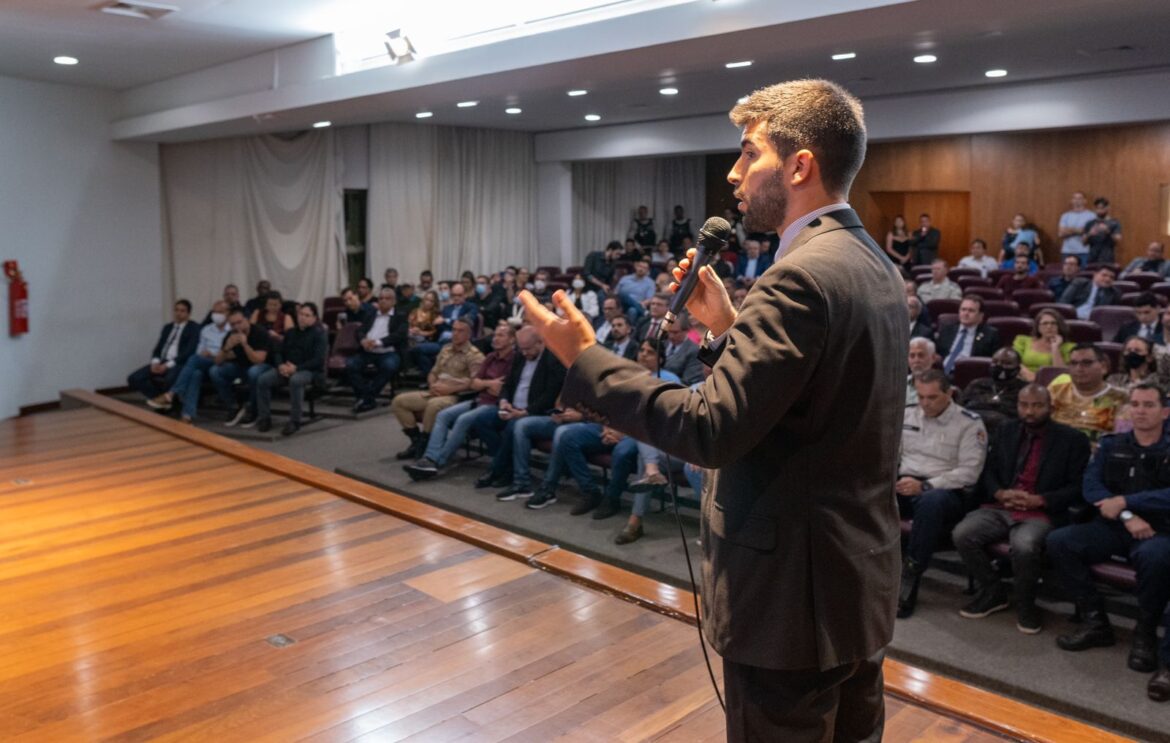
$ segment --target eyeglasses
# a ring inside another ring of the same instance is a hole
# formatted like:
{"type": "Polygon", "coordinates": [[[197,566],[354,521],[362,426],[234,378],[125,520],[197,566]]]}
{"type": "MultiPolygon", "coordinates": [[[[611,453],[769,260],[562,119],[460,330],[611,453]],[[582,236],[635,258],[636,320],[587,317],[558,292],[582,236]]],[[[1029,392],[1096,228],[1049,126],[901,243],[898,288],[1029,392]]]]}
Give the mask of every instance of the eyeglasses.
{"type": "Polygon", "coordinates": [[[1099,362],[1095,359],[1091,360],[1071,360],[1068,362],[1068,366],[1073,367],[1086,367],[1091,366],[1099,362]]]}

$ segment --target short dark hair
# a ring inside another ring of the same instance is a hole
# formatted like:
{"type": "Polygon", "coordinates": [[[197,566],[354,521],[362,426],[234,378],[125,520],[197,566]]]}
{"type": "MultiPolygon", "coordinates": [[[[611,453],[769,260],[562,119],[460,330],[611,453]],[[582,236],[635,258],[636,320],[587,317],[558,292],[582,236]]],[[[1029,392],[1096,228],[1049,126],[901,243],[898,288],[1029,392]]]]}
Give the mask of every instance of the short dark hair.
{"type": "Polygon", "coordinates": [[[283,295],[278,291],[274,290],[270,292],[264,297],[266,302],[274,299],[283,303],[283,295]]]}
{"type": "Polygon", "coordinates": [[[351,294],[357,294],[353,288],[347,286],[342,289],[339,295],[343,298],[351,294]]]}
{"type": "Polygon", "coordinates": [[[238,292],[238,286],[233,283],[228,283],[230,284],[225,285],[224,290],[225,291],[228,289],[236,289],[238,292]]]}
{"type": "Polygon", "coordinates": [[[428,269],[429,270],[424,270],[420,272],[420,278],[425,277],[431,277],[433,280],[433,272],[428,269]]]}
{"type": "Polygon", "coordinates": [[[1094,206],[1109,206],[1110,204],[1109,200],[1103,196],[1095,198],[1094,202],[1094,206]]]}
{"type": "Polygon", "coordinates": [[[1082,342],[1076,344],[1069,353],[1070,358],[1073,353],[1080,352],[1089,351],[1093,353],[1097,361],[1104,363],[1108,360],[1107,354],[1101,349],[1090,342],[1082,342]]]}
{"type": "Polygon", "coordinates": [[[972,241],[972,245],[977,244],[981,246],[986,250],[988,244],[981,238],[976,238],[972,241]]]}
{"type": "Polygon", "coordinates": [[[661,339],[655,336],[648,336],[643,339],[642,343],[648,345],[657,355],[661,350],[661,339]]]}
{"type": "Polygon", "coordinates": [[[1106,271],[1112,274],[1116,278],[1118,271],[1110,265],[1102,265],[1097,268],[1097,272],[1106,271]]]}
{"type": "Polygon", "coordinates": [[[1158,307],[1158,301],[1156,295],[1149,291],[1143,291],[1134,300],[1133,305],[1137,307],[1151,306],[1158,307]]]}
{"type": "Polygon", "coordinates": [[[178,299],[175,303],[176,306],[183,305],[189,314],[192,310],[192,304],[189,300],[185,299],[178,299]]]}
{"type": "Polygon", "coordinates": [[[1157,393],[1163,407],[1170,407],[1170,400],[1168,400],[1163,389],[1156,382],[1149,380],[1144,380],[1133,385],[1129,390],[1129,398],[1132,399],[1133,394],[1140,390],[1144,390],[1153,391],[1157,393]]]}
{"type": "Polygon", "coordinates": [[[973,293],[967,293],[962,296],[961,301],[971,301],[977,303],[980,312],[983,312],[985,299],[981,295],[973,293]]]}
{"type": "Polygon", "coordinates": [[[300,304],[300,308],[305,309],[309,309],[315,318],[319,318],[320,316],[318,308],[315,302],[307,301],[300,304]]]}
{"type": "Polygon", "coordinates": [[[229,318],[235,315],[239,315],[246,319],[246,314],[242,308],[238,307],[233,309],[229,310],[228,315],[229,318]]]}
{"type": "Polygon", "coordinates": [[[769,138],[781,157],[786,157],[803,148],[811,150],[816,158],[824,187],[831,194],[846,195],[864,160],[867,138],[863,109],[857,98],[836,83],[820,79],[805,79],[776,84],[753,92],[746,101],[735,106],[729,114],[731,120],[739,129],[763,120],[769,138]]]}
{"type": "Polygon", "coordinates": [[[1068,260],[1066,259],[1072,258],[1077,264],[1079,267],[1081,264],[1081,258],[1077,255],[1066,255],[1063,260],[1068,260]]]}
{"type": "Polygon", "coordinates": [[[930,218],[930,214],[925,212],[920,214],[920,219],[924,217],[926,218],[930,218]]]}
{"type": "Polygon", "coordinates": [[[942,370],[931,368],[914,374],[914,380],[915,384],[928,384],[937,383],[941,392],[946,393],[950,391],[951,387],[951,381],[942,370]]]}
{"type": "Polygon", "coordinates": [[[363,281],[373,289],[374,283],[371,278],[365,277],[361,277],[357,283],[360,285],[363,281]]]}

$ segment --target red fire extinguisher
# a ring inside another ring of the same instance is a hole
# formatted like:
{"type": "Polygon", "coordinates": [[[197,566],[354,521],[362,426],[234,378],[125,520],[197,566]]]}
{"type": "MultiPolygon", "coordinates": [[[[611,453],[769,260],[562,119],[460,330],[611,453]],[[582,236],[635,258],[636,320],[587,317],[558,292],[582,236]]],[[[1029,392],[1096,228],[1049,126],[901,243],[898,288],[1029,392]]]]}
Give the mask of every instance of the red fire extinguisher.
{"type": "Polygon", "coordinates": [[[23,279],[17,261],[4,261],[4,274],[9,280],[9,299],[8,306],[10,335],[15,337],[29,332],[29,318],[28,285],[23,279]]]}

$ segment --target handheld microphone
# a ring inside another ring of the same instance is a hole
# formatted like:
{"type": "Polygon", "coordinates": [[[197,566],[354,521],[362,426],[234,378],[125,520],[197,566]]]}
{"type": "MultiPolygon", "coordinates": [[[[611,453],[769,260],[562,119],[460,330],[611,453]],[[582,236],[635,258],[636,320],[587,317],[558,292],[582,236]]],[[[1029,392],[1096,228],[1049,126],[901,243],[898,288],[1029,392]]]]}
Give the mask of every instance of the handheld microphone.
{"type": "Polygon", "coordinates": [[[675,322],[678,314],[682,312],[699,279],[699,270],[722,252],[727,246],[732,229],[728,221],[720,217],[711,217],[704,224],[700,231],[695,255],[692,264],[674,296],[662,324],[663,332],[675,322]]]}

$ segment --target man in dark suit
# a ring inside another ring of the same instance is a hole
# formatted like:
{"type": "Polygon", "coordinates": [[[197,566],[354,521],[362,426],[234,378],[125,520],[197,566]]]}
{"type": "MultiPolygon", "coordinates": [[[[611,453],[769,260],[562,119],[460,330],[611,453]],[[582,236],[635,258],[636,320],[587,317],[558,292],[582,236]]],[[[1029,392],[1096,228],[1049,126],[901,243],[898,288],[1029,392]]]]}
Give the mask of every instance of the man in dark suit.
{"type": "Polygon", "coordinates": [[[473,336],[478,324],[478,306],[471,302],[467,301],[465,289],[461,283],[452,283],[450,291],[450,303],[443,307],[441,311],[443,321],[440,337],[440,343],[445,343],[450,340],[452,323],[459,318],[467,322],[473,329],[473,336]]]}
{"type": "Polygon", "coordinates": [[[910,321],[909,325],[911,338],[923,338],[934,341],[934,331],[929,321],[928,314],[925,310],[921,301],[917,296],[909,296],[907,299],[907,305],[910,316],[910,321]]]}
{"type": "MultiPolygon", "coordinates": [[[[737,313],[713,269],[704,266],[687,310],[710,329],[703,357],[714,362],[711,375],[694,390],[653,379],[637,364],[620,361],[594,343],[588,321],[557,295],[565,320],[541,308],[529,294],[521,294],[527,314],[560,359],[570,366],[562,399],[620,431],[713,472],[702,498],[702,589],[704,634],[724,659],[728,739],[734,741],[879,740],[884,722],[880,665],[893,628],[900,559],[899,525],[893,490],[903,411],[908,319],[901,278],[845,200],[866,148],[860,103],[840,87],[824,80],[801,80],[758,90],[731,111],[732,122],[743,127],[740,158],[729,174],[750,232],[774,229],[782,235],[773,266],[756,284],[737,313]]],[[[689,259],[680,264],[677,280],[691,267],[689,259]]]]}
{"type": "Polygon", "coordinates": [[[761,244],[758,240],[750,239],[744,242],[744,253],[739,256],[734,275],[736,279],[741,281],[748,286],[761,276],[773,262],[769,254],[762,252],[761,244]]]}
{"type": "Polygon", "coordinates": [[[1095,307],[1103,305],[1115,305],[1120,304],[1120,293],[1113,285],[1115,278],[1115,271],[1110,267],[1100,267],[1091,279],[1083,277],[1075,279],[1065,290],[1058,300],[1062,303],[1071,304],[1076,308],[1076,313],[1079,319],[1088,319],[1091,310],[1095,307]]]}
{"type": "Polygon", "coordinates": [[[624,315],[619,315],[610,322],[611,329],[607,338],[603,345],[612,352],[624,358],[633,360],[637,358],[639,345],[632,337],[633,332],[628,320],[624,315]]]}
{"type": "Polygon", "coordinates": [[[347,378],[354,391],[356,399],[353,409],[356,414],[376,408],[375,398],[397,373],[401,364],[401,354],[407,341],[408,317],[396,309],[397,294],[393,288],[385,287],[380,290],[375,313],[367,315],[356,335],[362,350],[348,359],[346,363],[347,378]],[[367,366],[374,366],[375,374],[372,380],[365,375],[367,366]]]}
{"type": "Polygon", "coordinates": [[[915,265],[931,265],[937,257],[941,238],[940,230],[932,226],[930,214],[922,213],[920,217],[920,226],[911,235],[909,240],[915,265]]]}
{"type": "Polygon", "coordinates": [[[634,337],[638,344],[650,337],[657,338],[669,305],[669,296],[664,294],[656,294],[648,301],[648,314],[642,317],[635,327],[634,337]]]}
{"type": "Polygon", "coordinates": [[[983,305],[983,298],[975,294],[966,294],[961,301],[959,309],[959,323],[941,327],[938,334],[937,349],[943,360],[943,369],[949,377],[953,372],[955,364],[959,359],[974,357],[991,357],[1000,346],[1000,339],[997,329],[984,324],[983,305]]]}
{"type": "Polygon", "coordinates": [[[1051,421],[1051,400],[1047,388],[1031,383],[1019,391],[1017,407],[1019,418],[1001,423],[991,441],[980,482],[983,501],[981,507],[967,514],[953,530],[953,541],[970,573],[974,576],[980,592],[959,613],[966,618],[979,619],[1008,607],[1010,595],[986,550],[989,545],[1005,540],[1010,542],[1018,630],[1033,635],[1042,629],[1042,614],[1034,604],[1044,561],[1044,543],[1049,530],[1069,523],[1069,507],[1081,500],[1081,485],[1090,453],[1088,439],[1076,429],[1051,421]]]}
{"type": "Polygon", "coordinates": [[[692,340],[687,337],[690,326],[689,317],[683,312],[669,328],[663,351],[665,358],[662,368],[677,375],[683,384],[690,385],[701,381],[704,377],[704,366],[699,357],[700,347],[692,340]]]}
{"type": "Polygon", "coordinates": [[[612,325],[612,320],[617,317],[626,317],[621,308],[619,300],[615,297],[605,297],[601,304],[602,312],[594,319],[593,324],[598,341],[603,343],[608,341],[612,325]]]}
{"type": "Polygon", "coordinates": [[[189,358],[195,353],[199,343],[200,326],[190,320],[191,304],[187,299],[179,299],[173,307],[173,322],[165,324],[153,350],[150,363],[136,370],[129,375],[127,382],[130,387],[144,395],[149,401],[170,389],[189,358]]]}
{"type": "Polygon", "coordinates": [[[1136,319],[1121,326],[1113,339],[1117,343],[1125,343],[1130,337],[1135,336],[1141,337],[1156,345],[1164,345],[1163,327],[1159,317],[1159,307],[1156,295],[1151,292],[1143,292],[1137,299],[1134,305],[1136,319]]]}

